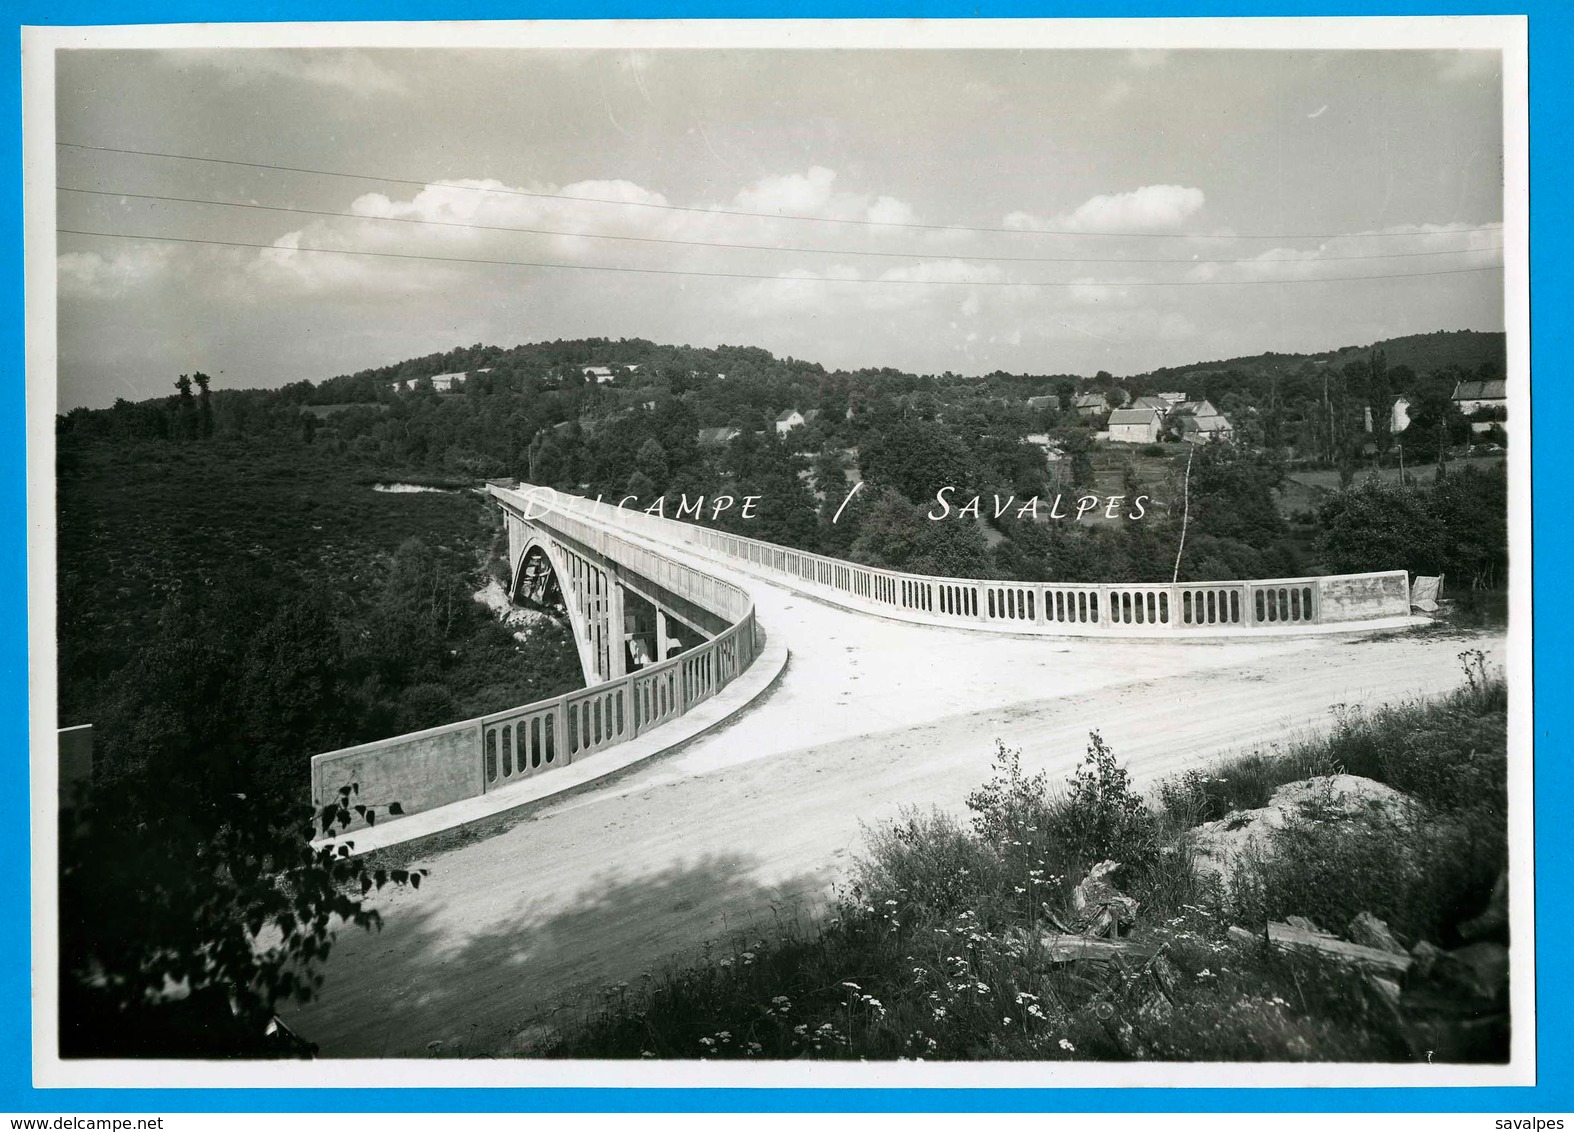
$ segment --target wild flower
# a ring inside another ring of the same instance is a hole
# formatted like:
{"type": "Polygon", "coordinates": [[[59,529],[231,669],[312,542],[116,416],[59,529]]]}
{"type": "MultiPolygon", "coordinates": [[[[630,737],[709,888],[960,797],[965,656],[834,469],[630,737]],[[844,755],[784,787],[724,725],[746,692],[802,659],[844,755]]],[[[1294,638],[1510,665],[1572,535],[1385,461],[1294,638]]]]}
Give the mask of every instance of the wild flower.
{"type": "Polygon", "coordinates": [[[1059,1047],[1063,1050],[1069,1052],[1075,1052],[1075,1046],[1069,1039],[1061,1038],[1058,1043],[1059,1047]]]}
{"type": "Polygon", "coordinates": [[[707,1048],[714,1047],[716,1043],[714,1039],[708,1036],[699,1038],[699,1043],[707,1048]]]}
{"type": "Polygon", "coordinates": [[[1197,979],[1203,979],[1214,978],[1216,977],[1210,969],[1205,968],[1197,973],[1197,979]]]}
{"type": "Polygon", "coordinates": [[[841,985],[856,991],[861,991],[861,987],[854,982],[848,981],[844,981],[841,985]]]}

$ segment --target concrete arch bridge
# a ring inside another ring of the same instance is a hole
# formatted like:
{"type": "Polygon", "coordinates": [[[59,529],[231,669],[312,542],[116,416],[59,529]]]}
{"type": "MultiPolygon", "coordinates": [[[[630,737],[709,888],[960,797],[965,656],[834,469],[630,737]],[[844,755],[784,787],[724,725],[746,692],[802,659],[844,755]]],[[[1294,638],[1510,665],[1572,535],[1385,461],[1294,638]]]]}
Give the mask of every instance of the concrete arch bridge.
{"type": "MultiPolygon", "coordinates": [[[[288,1021],[334,1056],[427,1056],[434,1041],[446,1052],[507,1053],[525,1049],[558,1004],[617,979],[632,980],[674,954],[792,906],[813,908],[861,847],[861,824],[883,821],[907,804],[960,810],[968,791],[987,778],[996,740],[1023,751],[1023,769],[1060,779],[1081,759],[1089,730],[1099,729],[1141,787],[1219,754],[1326,724],[1330,706],[1381,703],[1454,685],[1459,641],[1383,630],[1413,625],[1404,573],[1182,585],[1057,585],[900,575],[538,489],[490,488],[507,521],[515,595],[560,596],[573,627],[588,687],[558,698],[314,758],[311,775],[319,799],[353,780],[371,805],[399,799],[409,815],[348,833],[356,852],[386,849],[431,871],[420,892],[378,894],[384,931],[340,936],[323,1000],[291,1013],[288,1021]]],[[[1500,658],[1502,638],[1485,635],[1478,645],[1500,658]]]]}
{"type": "MultiPolygon", "coordinates": [[[[1061,584],[931,577],[878,569],[527,485],[487,488],[506,519],[511,570],[510,598],[561,602],[567,613],[587,686],[581,691],[483,717],[316,756],[312,764],[313,803],[325,805],[345,783],[355,782],[369,806],[396,801],[410,815],[507,788],[675,724],[746,676],[765,647],[751,592],[761,582],[849,612],[936,628],[1009,636],[1180,639],[1244,638],[1389,629],[1410,623],[1408,575],[1403,571],[1325,577],[1169,584],[1061,584]]],[[[793,642],[777,641],[778,670],[793,642]]],[[[638,757],[662,748],[647,738],[638,757]]],[[[689,737],[676,728],[673,743],[689,737]]]]}

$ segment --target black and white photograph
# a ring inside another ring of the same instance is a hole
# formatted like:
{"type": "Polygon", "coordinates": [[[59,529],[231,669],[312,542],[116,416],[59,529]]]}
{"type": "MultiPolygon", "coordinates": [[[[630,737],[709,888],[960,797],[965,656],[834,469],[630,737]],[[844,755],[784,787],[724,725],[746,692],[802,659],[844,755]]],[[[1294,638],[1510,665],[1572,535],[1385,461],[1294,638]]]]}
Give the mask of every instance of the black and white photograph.
{"type": "Polygon", "coordinates": [[[1524,20],[1408,19],[280,25],[31,29],[24,41],[28,228],[36,1081],[41,1084],[1215,1085],[1524,1084],[1534,1081],[1535,966],[1531,844],[1529,400],[1524,20]]]}

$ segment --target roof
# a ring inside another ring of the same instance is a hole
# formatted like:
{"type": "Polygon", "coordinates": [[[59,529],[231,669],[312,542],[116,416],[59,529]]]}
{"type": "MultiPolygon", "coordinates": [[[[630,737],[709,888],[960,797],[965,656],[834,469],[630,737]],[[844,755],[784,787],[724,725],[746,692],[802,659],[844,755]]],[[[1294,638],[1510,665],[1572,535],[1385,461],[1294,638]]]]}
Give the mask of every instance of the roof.
{"type": "Polygon", "coordinates": [[[801,419],[801,414],[795,409],[789,409],[778,415],[775,419],[778,422],[784,422],[789,420],[795,416],[799,416],[801,419]]]}
{"type": "Polygon", "coordinates": [[[701,442],[712,443],[722,443],[727,441],[738,434],[738,430],[730,427],[715,427],[699,429],[698,437],[701,442]]]}
{"type": "Polygon", "coordinates": [[[1232,427],[1226,418],[1221,415],[1204,416],[1200,417],[1188,414],[1181,417],[1178,426],[1182,432],[1196,431],[1205,433],[1231,431],[1232,427]]]}
{"type": "Polygon", "coordinates": [[[1506,380],[1492,380],[1490,381],[1462,381],[1457,383],[1452,396],[1452,400],[1506,400],[1506,380]]]}
{"type": "Polygon", "coordinates": [[[1172,406],[1170,402],[1157,395],[1145,395],[1139,397],[1133,402],[1132,409],[1153,409],[1162,413],[1168,411],[1172,406]]]}
{"type": "Polygon", "coordinates": [[[1110,413],[1109,424],[1112,428],[1119,425],[1146,425],[1155,423],[1159,415],[1157,410],[1150,408],[1133,408],[1129,409],[1116,409],[1110,413]]]}
{"type": "Polygon", "coordinates": [[[1055,395],[1041,395],[1027,398],[1026,404],[1033,408],[1040,408],[1052,405],[1058,405],[1059,398],[1055,395]]]}
{"type": "Polygon", "coordinates": [[[1097,393],[1085,393],[1077,396],[1074,403],[1077,408],[1088,407],[1096,405],[1101,406],[1107,405],[1107,401],[1103,394],[1097,393]]]}

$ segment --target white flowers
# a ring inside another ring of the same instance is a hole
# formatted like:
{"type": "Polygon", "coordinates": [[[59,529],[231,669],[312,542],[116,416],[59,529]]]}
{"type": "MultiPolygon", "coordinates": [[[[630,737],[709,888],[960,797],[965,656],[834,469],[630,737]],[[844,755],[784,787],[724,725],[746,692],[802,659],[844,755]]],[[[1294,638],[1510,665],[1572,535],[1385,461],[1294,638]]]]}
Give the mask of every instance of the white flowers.
{"type": "Polygon", "coordinates": [[[1059,1047],[1063,1050],[1069,1052],[1075,1052],[1075,1046],[1069,1039],[1061,1038],[1058,1043],[1059,1047]]]}

